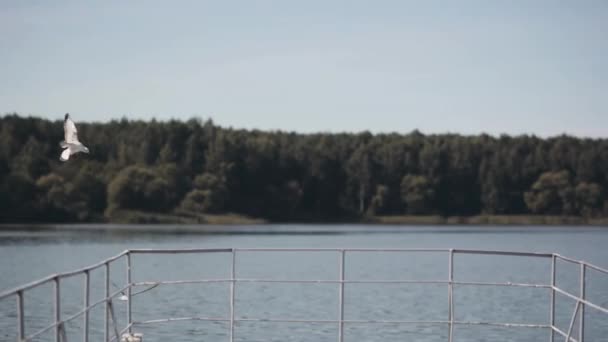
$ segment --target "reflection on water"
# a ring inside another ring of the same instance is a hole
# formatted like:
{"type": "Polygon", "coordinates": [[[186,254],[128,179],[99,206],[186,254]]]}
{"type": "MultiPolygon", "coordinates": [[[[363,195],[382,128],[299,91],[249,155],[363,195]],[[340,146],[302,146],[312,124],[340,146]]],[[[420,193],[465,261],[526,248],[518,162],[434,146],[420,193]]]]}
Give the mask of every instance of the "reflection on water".
{"type": "MultiPolygon", "coordinates": [[[[86,226],[87,233],[75,231],[76,226],[53,232],[24,230],[0,231],[0,291],[52,274],[88,265],[130,248],[305,247],[324,248],[456,248],[556,252],[608,267],[608,230],[578,227],[545,228],[445,227],[345,226],[274,226],[250,227],[188,227],[154,226],[154,233],[144,233],[145,226],[132,227],[128,232],[117,230],[119,226],[86,226]]],[[[447,320],[448,297],[447,286],[443,284],[345,284],[345,320],[447,320]]],[[[336,320],[339,314],[338,283],[292,284],[268,283],[237,283],[235,295],[236,318],[303,319],[336,320]]],[[[485,321],[548,324],[550,309],[550,293],[547,289],[482,287],[461,285],[454,288],[455,319],[459,321],[485,321]]],[[[230,289],[228,283],[162,285],[133,298],[133,316],[136,321],[191,316],[229,318],[230,289]]],[[[349,280],[447,280],[447,258],[445,253],[375,253],[353,252],[348,254],[345,273],[349,280]]],[[[298,253],[240,252],[237,256],[237,278],[308,279],[338,280],[339,258],[335,252],[298,253]]],[[[231,254],[207,255],[133,255],[133,281],[230,278],[231,254]]],[[[475,255],[459,255],[455,257],[454,276],[456,281],[518,282],[547,284],[550,280],[549,260],[475,255]]],[[[235,327],[236,341],[336,341],[337,323],[296,323],[240,322],[235,327]]],[[[446,341],[448,329],[446,324],[345,324],[345,341],[384,341],[389,340],[446,341]]],[[[145,333],[145,341],[212,341],[227,340],[229,328],[226,322],[187,321],[140,326],[136,330],[145,333]]],[[[458,325],[453,332],[457,341],[533,341],[548,339],[549,331],[536,328],[508,328],[458,325]]],[[[26,292],[26,329],[29,334],[50,323],[53,316],[52,283],[26,292]]],[[[84,298],[82,277],[73,277],[62,282],[62,318],[81,311],[84,298]]],[[[16,340],[16,307],[14,299],[0,301],[0,340],[16,340]]],[[[586,314],[586,340],[601,341],[608,334],[607,317],[587,309],[586,314]]],[[[589,271],[587,295],[595,302],[608,306],[608,278],[589,271]]],[[[578,289],[578,269],[565,263],[558,265],[557,281],[559,286],[575,293],[578,289]]],[[[574,303],[566,297],[556,296],[557,326],[566,331],[574,303]]],[[[91,311],[91,341],[101,340],[103,334],[103,305],[91,311]]],[[[100,270],[91,273],[91,302],[103,298],[104,272],[100,270]]],[[[114,291],[126,284],[126,261],[118,260],[111,268],[114,291]]],[[[69,340],[81,340],[83,322],[80,318],[67,324],[69,340]]],[[[116,318],[123,326],[126,321],[126,302],[116,301],[116,318]]],[[[40,341],[53,341],[53,333],[47,333],[40,341]]]]}

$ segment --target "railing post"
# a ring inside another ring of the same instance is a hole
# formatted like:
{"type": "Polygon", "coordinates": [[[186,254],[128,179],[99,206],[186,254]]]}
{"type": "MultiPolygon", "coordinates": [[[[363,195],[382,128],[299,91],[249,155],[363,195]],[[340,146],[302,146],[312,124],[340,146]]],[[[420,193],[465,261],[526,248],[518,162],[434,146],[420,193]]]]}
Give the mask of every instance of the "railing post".
{"type": "Polygon", "coordinates": [[[17,305],[18,327],[18,341],[20,342],[25,340],[25,333],[24,312],[24,295],[23,291],[18,291],[17,294],[17,305]]]}
{"type": "Polygon", "coordinates": [[[231,272],[230,293],[230,335],[229,333],[230,342],[234,342],[234,328],[235,306],[235,292],[236,270],[236,249],[232,248],[231,272]]]}
{"type": "Polygon", "coordinates": [[[115,316],[111,299],[110,299],[108,303],[109,305],[109,310],[113,324],[114,331],[115,335],[115,338],[109,338],[109,341],[111,341],[115,339],[117,341],[121,340],[120,339],[118,328],[118,323],[115,316]]]}
{"type": "Polygon", "coordinates": [[[339,323],[338,342],[343,342],[344,338],[344,291],[345,269],[345,250],[340,250],[339,277],[339,323]]]}
{"type": "Polygon", "coordinates": [[[131,334],[132,332],[132,290],[131,283],[132,285],[131,258],[131,253],[127,251],[127,281],[128,285],[127,290],[127,298],[128,296],[127,307],[128,329],[128,333],[131,334]]]}
{"type": "MultiPolygon", "coordinates": [[[[580,274],[580,297],[583,301],[585,298],[585,287],[586,269],[586,265],[583,263],[581,263],[580,274]]],[[[583,342],[584,340],[584,327],[585,329],[584,320],[585,304],[581,302],[580,312],[579,329],[579,337],[578,342],[583,342]]]]}
{"type": "Polygon", "coordinates": [[[109,263],[105,263],[105,311],[104,330],[105,342],[109,342],[110,338],[109,326],[110,314],[110,306],[109,302],[110,290],[110,267],[109,263]]]}
{"type": "Polygon", "coordinates": [[[453,276],[454,270],[453,268],[454,250],[450,248],[449,253],[448,279],[448,315],[449,325],[448,342],[452,342],[453,337],[454,315],[453,291],[453,276]]]}
{"type": "Polygon", "coordinates": [[[84,299],[84,336],[83,338],[84,342],[88,342],[89,338],[89,316],[90,294],[90,271],[86,270],[88,271],[85,271],[85,283],[84,288],[85,286],[84,299]]]}
{"type": "Polygon", "coordinates": [[[575,309],[572,316],[567,333],[567,335],[565,339],[565,342],[569,342],[571,338],[572,331],[574,324],[577,315],[581,305],[582,305],[581,301],[577,301],[576,306],[575,304],[575,309]]]}
{"type": "Polygon", "coordinates": [[[55,300],[54,298],[55,304],[55,342],[60,342],[61,340],[61,327],[60,322],[61,318],[60,305],[60,280],[59,276],[54,278],[55,300]]]}
{"type": "Polygon", "coordinates": [[[230,342],[234,342],[234,304],[236,275],[236,250],[234,247],[232,250],[232,264],[230,268],[230,342]]]}
{"type": "Polygon", "coordinates": [[[550,335],[550,342],[554,342],[555,330],[554,332],[555,324],[555,296],[556,274],[556,255],[554,254],[551,259],[551,292],[550,315],[550,324],[551,328],[550,335]]]}

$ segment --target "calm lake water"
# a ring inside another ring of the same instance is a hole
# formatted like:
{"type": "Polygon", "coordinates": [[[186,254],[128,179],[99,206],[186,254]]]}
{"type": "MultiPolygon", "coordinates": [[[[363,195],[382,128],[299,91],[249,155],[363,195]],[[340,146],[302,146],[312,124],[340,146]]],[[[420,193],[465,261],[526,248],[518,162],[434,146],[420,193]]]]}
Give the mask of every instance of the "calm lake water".
{"type": "MultiPolygon", "coordinates": [[[[51,274],[89,265],[127,249],[154,248],[284,247],[341,248],[457,248],[520,251],[553,252],[608,268],[608,229],[583,227],[480,227],[458,226],[443,227],[351,226],[287,226],[271,225],[254,227],[207,227],[205,234],[192,234],[193,227],[171,234],[160,232],[144,233],[141,226],[128,233],[121,232],[118,226],[102,226],[110,230],[99,231],[100,226],[84,227],[88,232],[72,230],[83,227],[71,226],[66,231],[36,232],[18,230],[0,231],[0,292],[51,274]]],[[[446,321],[448,317],[448,293],[446,284],[353,284],[345,284],[345,320],[383,320],[446,321]]],[[[338,283],[251,283],[243,282],[236,285],[236,318],[251,318],[333,320],[339,317],[338,283]]],[[[476,286],[457,285],[454,289],[455,321],[549,324],[550,292],[545,288],[476,286]]],[[[229,285],[225,283],[161,285],[132,299],[134,321],[193,316],[220,318],[229,318],[229,285]]],[[[347,280],[446,280],[448,276],[448,253],[383,253],[353,252],[347,254],[345,273],[347,280]]],[[[335,252],[293,253],[263,252],[239,252],[237,256],[237,278],[337,280],[339,276],[339,254],[335,252]]],[[[506,282],[549,284],[551,272],[550,259],[478,255],[456,255],[454,262],[455,281],[506,282]]],[[[133,281],[230,278],[231,254],[133,255],[133,281]]],[[[296,323],[238,322],[235,329],[235,341],[337,341],[337,323],[296,323]]],[[[369,324],[345,324],[345,341],[447,341],[448,330],[445,324],[369,324]]],[[[229,328],[227,322],[183,321],[136,326],[135,331],[144,333],[144,341],[227,341],[229,328]]],[[[507,328],[478,325],[455,325],[454,341],[549,341],[549,331],[541,328],[507,328]]],[[[53,284],[25,292],[26,331],[28,335],[49,324],[53,316],[53,284]]],[[[67,317],[81,310],[83,301],[83,276],[62,281],[62,317],[67,317]]],[[[585,341],[608,341],[608,316],[587,307],[585,314],[585,341]]],[[[16,311],[15,298],[0,300],[0,341],[16,341],[16,311]]],[[[608,277],[594,271],[587,271],[587,297],[597,304],[608,307],[608,277]]],[[[578,295],[579,287],[579,268],[564,262],[557,262],[557,285],[578,295]]],[[[559,294],[556,298],[556,326],[566,331],[576,302],[559,294]]],[[[91,311],[90,341],[101,341],[103,337],[103,306],[91,311]]],[[[101,269],[91,274],[91,303],[103,297],[104,273],[101,269]]],[[[126,283],[125,258],[112,265],[113,291],[126,283]]],[[[68,341],[82,341],[82,318],[67,324],[68,341]]],[[[122,329],[126,321],[126,301],[116,301],[116,315],[122,329]]],[[[35,341],[53,341],[53,334],[49,331],[35,341]]],[[[144,285],[133,292],[146,289],[144,285]]]]}

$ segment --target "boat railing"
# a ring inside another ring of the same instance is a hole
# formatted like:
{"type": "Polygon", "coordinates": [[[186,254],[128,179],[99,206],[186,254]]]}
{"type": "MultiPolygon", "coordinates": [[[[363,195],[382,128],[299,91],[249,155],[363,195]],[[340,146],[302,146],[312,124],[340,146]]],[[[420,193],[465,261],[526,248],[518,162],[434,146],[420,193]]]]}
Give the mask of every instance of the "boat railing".
{"type": "Polygon", "coordinates": [[[66,323],[82,318],[83,342],[89,342],[90,311],[100,305],[104,305],[104,342],[119,341],[123,334],[133,334],[134,327],[164,322],[191,321],[216,321],[229,323],[228,340],[235,341],[235,323],[242,322],[324,323],[336,325],[338,342],[344,342],[344,324],[429,324],[444,325],[448,328],[447,341],[454,341],[454,326],[459,325],[481,325],[503,327],[539,328],[550,330],[550,342],[561,336],[566,341],[585,342],[585,309],[589,308],[608,316],[608,309],[586,298],[586,275],[588,270],[594,270],[608,277],[608,270],[583,261],[570,258],[554,253],[542,253],[460,249],[421,249],[335,248],[203,248],[199,249],[130,249],[93,265],[68,272],[54,274],[0,294],[0,301],[14,298],[16,302],[17,342],[31,341],[48,331],[53,331],[54,342],[67,342],[66,323]],[[445,284],[447,293],[447,317],[443,320],[345,320],[345,284],[445,284]],[[338,316],[333,320],[262,318],[238,318],[235,311],[235,297],[238,283],[269,283],[336,284],[338,297],[338,316]],[[545,324],[530,324],[509,322],[465,321],[456,320],[454,314],[454,285],[461,286],[483,286],[545,288],[550,290],[550,320],[545,324]],[[226,283],[230,286],[230,309],[227,317],[205,317],[201,316],[175,317],[143,321],[134,320],[132,307],[133,287],[175,284],[226,283]],[[397,280],[389,279],[381,280],[349,279],[345,278],[345,267],[349,254],[355,252],[446,253],[447,275],[444,279],[432,279],[428,280],[412,279],[397,280]],[[237,278],[237,256],[244,252],[334,252],[338,258],[337,279],[289,279],[237,278]],[[132,282],[133,254],[188,254],[227,253],[231,255],[230,277],[187,280],[146,281],[132,282]],[[551,260],[551,280],[549,284],[506,282],[454,281],[454,256],[459,254],[539,258],[551,260]],[[53,283],[53,308],[54,316],[50,325],[31,333],[26,332],[24,302],[27,292],[49,283],[53,283]],[[83,302],[81,311],[64,318],[61,310],[62,299],[61,284],[64,279],[83,276],[83,302]],[[556,264],[558,260],[579,266],[579,293],[573,293],[556,285],[556,264]],[[556,293],[575,301],[567,331],[556,326],[556,293]],[[111,281],[110,265],[126,259],[126,285],[111,292],[111,281]],[[91,272],[99,269],[104,269],[104,298],[91,303],[91,272]],[[115,312],[115,300],[120,296],[126,296],[126,322],[118,322],[115,312]],[[578,318],[577,336],[572,335],[578,318]]]}

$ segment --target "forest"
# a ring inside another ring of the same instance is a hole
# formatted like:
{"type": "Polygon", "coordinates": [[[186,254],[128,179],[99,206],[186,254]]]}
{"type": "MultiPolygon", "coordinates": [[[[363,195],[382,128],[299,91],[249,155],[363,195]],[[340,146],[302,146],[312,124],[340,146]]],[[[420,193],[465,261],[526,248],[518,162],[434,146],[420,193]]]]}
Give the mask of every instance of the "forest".
{"type": "Polygon", "coordinates": [[[608,217],[608,139],[581,138],[564,135],[546,138],[527,135],[509,136],[438,134],[427,135],[415,130],[405,134],[337,133],[302,134],[293,132],[248,130],[220,127],[211,120],[193,119],[186,121],[137,121],[125,119],[102,123],[77,122],[79,140],[90,148],[90,154],[79,153],[66,162],[59,161],[60,143],[63,138],[63,114],[55,121],[11,113],[0,117],[0,223],[112,222],[158,222],[162,217],[167,221],[183,222],[184,217],[204,223],[206,215],[240,215],[272,222],[356,222],[370,217],[400,215],[472,216],[479,215],[549,215],[590,218],[608,217]]]}

